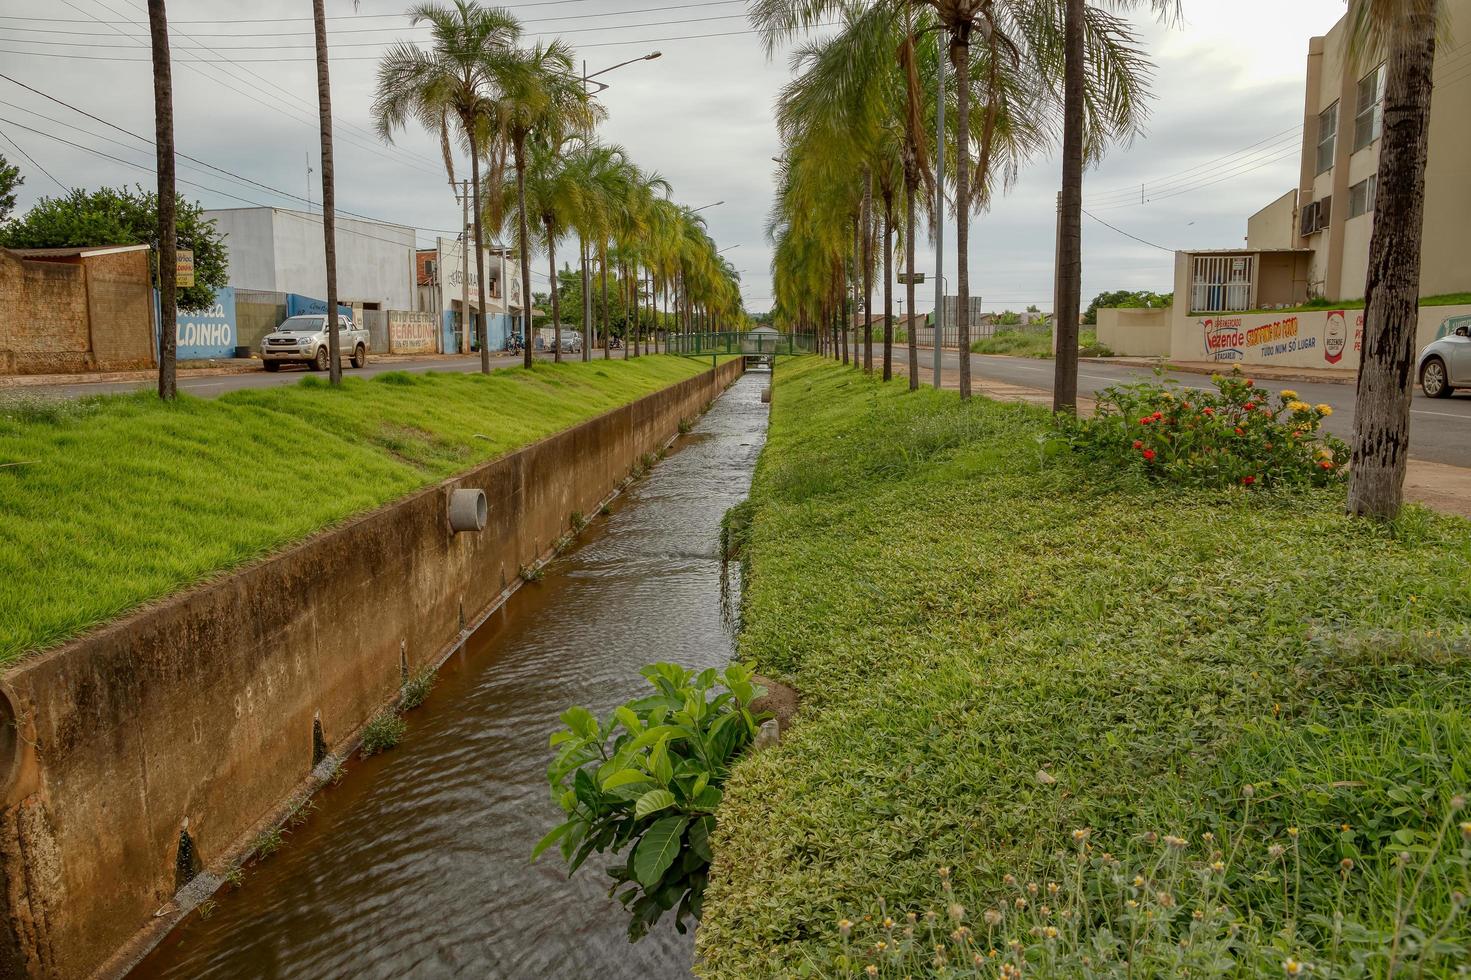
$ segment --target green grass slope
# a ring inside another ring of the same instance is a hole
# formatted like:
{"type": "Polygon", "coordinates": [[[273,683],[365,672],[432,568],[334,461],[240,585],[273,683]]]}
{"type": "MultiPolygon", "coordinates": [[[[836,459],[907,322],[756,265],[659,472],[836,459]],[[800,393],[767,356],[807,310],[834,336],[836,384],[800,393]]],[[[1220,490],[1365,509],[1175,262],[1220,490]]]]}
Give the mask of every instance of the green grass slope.
{"type": "Polygon", "coordinates": [[[706,370],[709,364],[679,358],[651,357],[506,369],[488,375],[389,373],[364,382],[349,376],[338,391],[313,376],[296,385],[231,393],[211,401],[182,396],[171,406],[148,394],[93,397],[74,402],[0,401],[0,541],[0,663],[52,645],[154,600],[303,539],[318,530],[706,370]]]}
{"type": "Polygon", "coordinates": [[[1030,976],[1279,976],[1309,962],[1314,976],[1382,976],[1394,956],[1408,975],[1445,976],[1470,959],[1467,920],[1451,894],[1470,894],[1471,814],[1452,814],[1454,796],[1471,786],[1471,526],[1414,508],[1390,529],[1342,517],[1342,492],[1185,492],[1093,470],[1045,440],[1049,422],[1041,410],[885,385],[814,357],[779,371],[770,436],[754,482],[740,655],[760,671],[795,686],[804,700],[799,722],[778,745],[741,763],[727,788],[698,943],[704,977],[884,975],[1008,976],[998,966],[1012,960],[1030,976]]]}

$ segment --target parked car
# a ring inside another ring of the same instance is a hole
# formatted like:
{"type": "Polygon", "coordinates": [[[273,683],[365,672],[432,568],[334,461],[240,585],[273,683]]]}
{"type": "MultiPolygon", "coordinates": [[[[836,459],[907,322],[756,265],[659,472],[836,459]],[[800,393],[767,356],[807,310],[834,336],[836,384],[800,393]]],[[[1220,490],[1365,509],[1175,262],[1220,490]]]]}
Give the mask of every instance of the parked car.
{"type": "MultiPolygon", "coordinates": [[[[329,336],[326,316],[319,314],[291,316],[262,340],[260,351],[265,370],[269,372],[277,372],[282,364],[297,363],[305,364],[311,371],[327,371],[330,365],[329,336]]],[[[370,338],[367,330],[355,326],[350,318],[339,314],[339,349],[343,357],[356,369],[366,365],[370,348],[370,338]]]]}
{"type": "Polygon", "coordinates": [[[582,339],[580,334],[572,333],[563,333],[561,340],[561,348],[563,352],[577,353],[581,351],[582,347],[582,339]]]}
{"type": "Polygon", "coordinates": [[[1471,388],[1471,322],[1460,322],[1450,334],[1433,342],[1421,353],[1417,372],[1423,392],[1431,398],[1449,397],[1458,388],[1471,388]]]}

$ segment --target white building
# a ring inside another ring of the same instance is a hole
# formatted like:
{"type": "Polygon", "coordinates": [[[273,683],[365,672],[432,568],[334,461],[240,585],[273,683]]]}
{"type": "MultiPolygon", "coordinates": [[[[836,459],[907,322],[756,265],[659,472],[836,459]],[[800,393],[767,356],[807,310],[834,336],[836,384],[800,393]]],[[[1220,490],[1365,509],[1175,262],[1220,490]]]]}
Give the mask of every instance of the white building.
{"type": "MultiPolygon", "coordinates": [[[[322,301],[327,293],[322,215],[281,208],[252,207],[205,211],[205,217],[215,221],[229,252],[230,283],[235,288],[292,294],[322,301]]],[[[412,227],[340,216],[335,219],[339,303],[368,310],[392,310],[413,311],[419,309],[415,277],[416,232],[412,227]]]]}
{"type": "MultiPolygon", "coordinates": [[[[421,308],[435,314],[440,325],[443,349],[447,351],[468,351],[469,344],[462,329],[463,311],[478,309],[479,278],[473,248],[467,253],[458,239],[440,237],[434,249],[420,250],[418,254],[418,279],[421,308]]],[[[487,336],[491,350],[504,349],[511,334],[517,329],[522,313],[521,266],[510,248],[491,246],[484,249],[483,256],[486,280],[487,336]]]]}

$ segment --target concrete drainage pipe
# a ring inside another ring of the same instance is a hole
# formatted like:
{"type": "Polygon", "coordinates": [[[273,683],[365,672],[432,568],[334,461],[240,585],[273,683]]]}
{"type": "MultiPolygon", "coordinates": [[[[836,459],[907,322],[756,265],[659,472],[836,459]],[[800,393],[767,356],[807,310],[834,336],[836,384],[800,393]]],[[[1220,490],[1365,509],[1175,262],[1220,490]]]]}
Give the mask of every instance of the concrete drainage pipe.
{"type": "Polygon", "coordinates": [[[486,526],[488,515],[488,505],[484,491],[477,489],[458,489],[451,492],[449,508],[449,519],[451,530],[455,533],[482,531],[486,526]]]}

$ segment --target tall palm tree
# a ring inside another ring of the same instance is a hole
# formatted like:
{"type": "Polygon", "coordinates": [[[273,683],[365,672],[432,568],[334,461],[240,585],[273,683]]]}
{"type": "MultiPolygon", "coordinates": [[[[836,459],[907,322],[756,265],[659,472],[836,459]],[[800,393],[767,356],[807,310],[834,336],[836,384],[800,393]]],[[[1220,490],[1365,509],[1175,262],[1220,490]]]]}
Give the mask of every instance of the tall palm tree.
{"type": "Polygon", "coordinates": [[[330,359],[329,378],[332,385],[340,385],[342,380],[338,311],[335,232],[335,182],[328,47],[326,29],[325,0],[313,0],[313,11],[320,128],[323,224],[326,271],[326,303],[330,359]]]}
{"type": "MultiPolygon", "coordinates": [[[[559,146],[570,134],[590,132],[605,111],[588,97],[574,71],[571,49],[559,39],[546,44],[538,43],[529,48],[516,48],[498,66],[494,76],[497,93],[494,112],[498,164],[503,166],[505,153],[508,149],[515,169],[519,216],[517,237],[527,309],[523,321],[530,327],[530,238],[525,194],[528,163],[528,143],[534,137],[547,146],[559,146]]],[[[528,333],[523,366],[532,367],[532,346],[528,333]]]]}
{"type": "MultiPolygon", "coordinates": [[[[1064,20],[1063,141],[1059,232],[1057,242],[1057,308],[1054,312],[1056,349],[1053,409],[1058,412],[1076,413],[1082,269],[1081,229],[1084,162],[1088,151],[1090,122],[1097,132],[1102,121],[1103,136],[1132,133],[1138,123],[1133,99],[1116,102],[1110,115],[1100,120],[1096,107],[1090,104],[1089,78],[1099,58],[1098,44],[1089,44],[1098,26],[1118,31],[1119,22],[1085,0],[1067,0],[1064,20]]],[[[1147,6],[1165,21],[1180,16],[1180,0],[1108,0],[1115,11],[1147,6]]],[[[1095,136],[1094,151],[1102,151],[1095,136]]]]}
{"type": "MultiPolygon", "coordinates": [[[[382,56],[372,110],[379,136],[386,142],[411,119],[439,135],[444,162],[451,185],[455,183],[452,131],[470,155],[478,300],[475,334],[480,347],[482,372],[490,373],[481,196],[481,157],[489,140],[500,80],[522,31],[517,20],[504,10],[483,8],[472,0],[454,0],[452,8],[424,2],[407,11],[412,25],[428,24],[431,31],[431,47],[427,50],[400,41],[382,56]]],[[[529,309],[529,273],[523,251],[523,296],[529,309]]]]}
{"type": "Polygon", "coordinates": [[[165,0],[148,0],[148,5],[154,85],[158,214],[158,276],[160,296],[160,310],[158,394],[162,400],[172,400],[177,396],[176,351],[177,336],[174,326],[177,316],[175,168],[172,98],[171,63],[165,0]]]}
{"type": "Polygon", "coordinates": [[[1377,176],[1379,195],[1376,201],[1366,288],[1365,341],[1357,389],[1348,503],[1350,514],[1391,520],[1401,509],[1406,467],[1418,314],[1425,177],[1438,21],[1443,9],[1437,0],[1353,0],[1350,4],[1351,52],[1388,53],[1388,64],[1383,110],[1384,122],[1377,176]]]}

